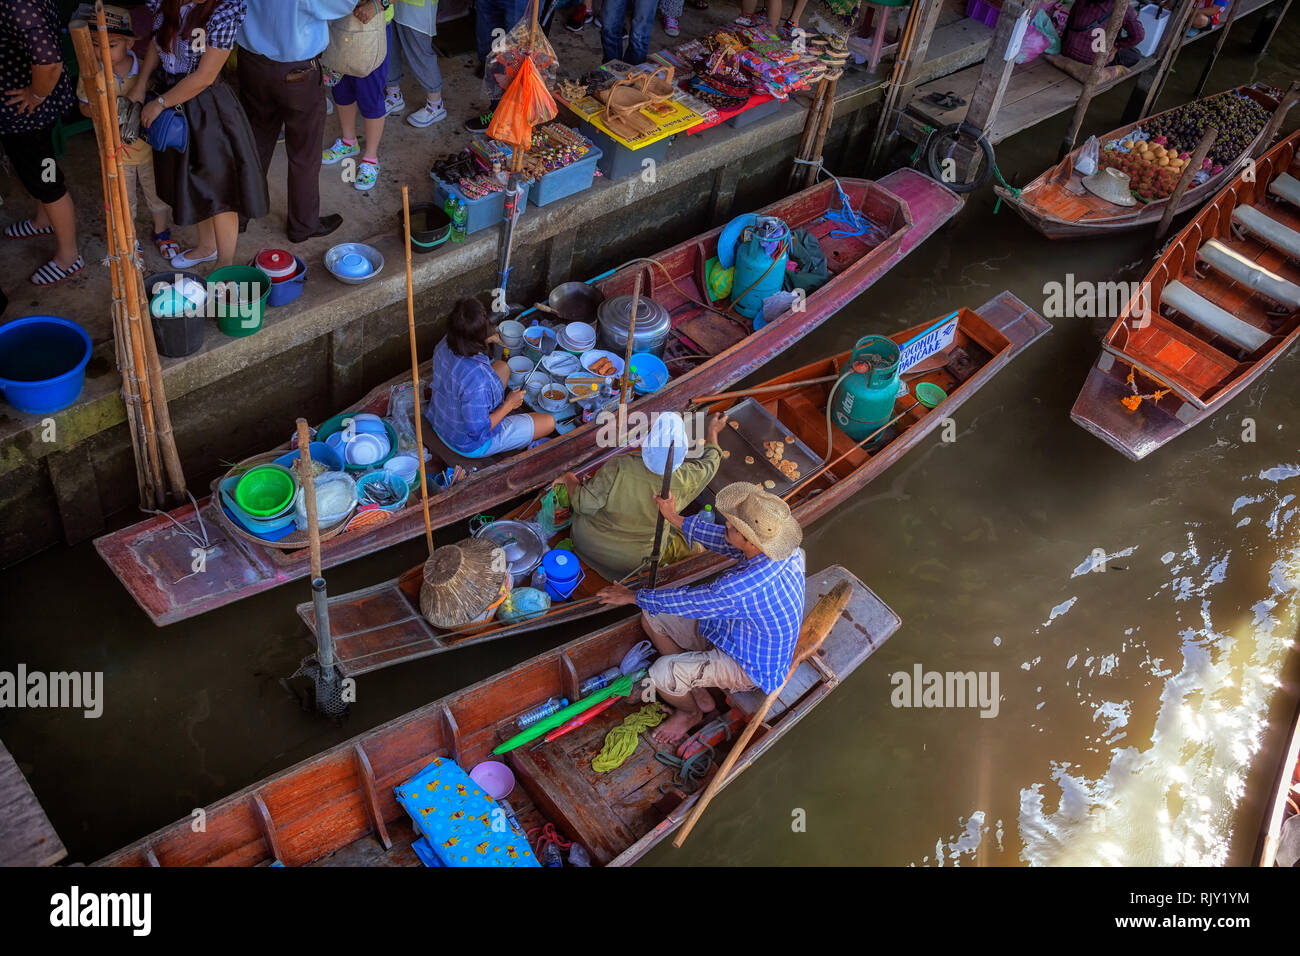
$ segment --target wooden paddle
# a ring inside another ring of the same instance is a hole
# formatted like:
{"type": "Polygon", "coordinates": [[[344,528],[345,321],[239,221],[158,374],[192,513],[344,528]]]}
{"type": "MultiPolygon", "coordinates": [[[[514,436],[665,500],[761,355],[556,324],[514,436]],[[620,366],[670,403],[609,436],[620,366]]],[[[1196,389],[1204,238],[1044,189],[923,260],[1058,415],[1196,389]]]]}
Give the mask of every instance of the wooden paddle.
{"type": "MultiPolygon", "coordinates": [[[[659,510],[656,526],[654,542],[649,570],[648,587],[651,591],[655,588],[658,570],[662,553],[662,546],[665,524],[663,512],[659,510]]],[[[672,464],[675,456],[675,440],[670,442],[661,485],[660,498],[666,499],[670,493],[671,479],[673,472],[672,464]]]]}
{"type": "Polygon", "coordinates": [[[406,300],[407,304],[409,343],[412,367],[412,380],[414,389],[413,404],[413,414],[417,447],[415,451],[417,457],[427,546],[430,555],[434,549],[432,534],[424,448],[422,437],[422,398],[418,369],[418,352],[414,319],[411,236],[408,186],[402,185],[402,197],[405,244],[406,300]]]}
{"type": "Polygon", "coordinates": [[[787,677],[777,689],[768,694],[726,756],[704,792],[695,803],[673,842],[674,847],[680,848],[717,792],[724,786],[730,773],[791,677],[803,662],[808,661],[819,670],[828,681],[834,683],[835,677],[815,655],[843,612],[852,595],[852,584],[847,581],[839,581],[828,594],[819,599],[803,623],[790,670],[787,677]]]}

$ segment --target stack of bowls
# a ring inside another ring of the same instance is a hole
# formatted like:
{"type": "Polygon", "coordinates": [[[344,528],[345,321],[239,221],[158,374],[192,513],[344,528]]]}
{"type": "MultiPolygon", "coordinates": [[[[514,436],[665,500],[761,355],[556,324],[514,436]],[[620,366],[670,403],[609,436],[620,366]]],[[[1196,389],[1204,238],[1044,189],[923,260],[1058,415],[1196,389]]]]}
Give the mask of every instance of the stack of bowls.
{"type": "Polygon", "coordinates": [[[290,470],[278,464],[269,463],[253,467],[243,474],[226,479],[220,488],[223,503],[236,521],[254,535],[274,540],[287,534],[294,521],[293,504],[298,488],[298,481],[290,470]]]}
{"type": "Polygon", "coordinates": [[[373,413],[343,413],[323,424],[318,431],[318,438],[323,438],[325,444],[338,453],[347,471],[363,471],[376,466],[385,464],[397,450],[397,434],[391,424],[373,413]],[[345,426],[348,419],[353,420],[351,431],[345,426]]]}
{"type": "Polygon", "coordinates": [[[560,331],[558,341],[559,348],[565,351],[579,356],[584,352],[591,349],[595,344],[597,335],[594,326],[584,322],[570,322],[560,331]]]}

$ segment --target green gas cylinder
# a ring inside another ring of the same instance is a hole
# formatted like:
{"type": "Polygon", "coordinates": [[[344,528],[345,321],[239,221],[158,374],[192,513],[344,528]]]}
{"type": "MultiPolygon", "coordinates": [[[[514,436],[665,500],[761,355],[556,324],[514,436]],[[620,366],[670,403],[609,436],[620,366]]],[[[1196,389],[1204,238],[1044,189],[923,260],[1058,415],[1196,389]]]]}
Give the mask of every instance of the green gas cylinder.
{"type": "Polygon", "coordinates": [[[898,393],[900,350],[888,336],[868,335],[857,341],[849,361],[849,370],[838,384],[831,398],[832,417],[835,424],[855,441],[861,441],[880,428],[891,418],[898,393]]]}

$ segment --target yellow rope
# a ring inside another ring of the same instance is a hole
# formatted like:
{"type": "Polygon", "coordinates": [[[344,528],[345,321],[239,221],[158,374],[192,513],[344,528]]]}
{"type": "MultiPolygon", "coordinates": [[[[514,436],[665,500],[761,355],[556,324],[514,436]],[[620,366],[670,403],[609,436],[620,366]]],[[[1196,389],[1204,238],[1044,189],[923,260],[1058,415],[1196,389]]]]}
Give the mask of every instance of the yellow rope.
{"type": "Polygon", "coordinates": [[[639,711],[625,717],[622,723],[610,730],[607,734],[601,752],[593,759],[592,768],[599,773],[608,772],[619,767],[630,757],[637,747],[640,733],[661,723],[667,714],[657,703],[644,705],[639,711]]]}

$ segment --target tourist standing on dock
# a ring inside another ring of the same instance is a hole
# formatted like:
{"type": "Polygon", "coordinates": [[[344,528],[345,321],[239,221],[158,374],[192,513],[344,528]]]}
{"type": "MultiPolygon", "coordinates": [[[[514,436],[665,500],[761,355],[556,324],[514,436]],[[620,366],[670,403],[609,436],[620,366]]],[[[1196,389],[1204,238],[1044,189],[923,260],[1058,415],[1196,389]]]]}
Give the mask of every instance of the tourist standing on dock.
{"type": "MultiPolygon", "coordinates": [[[[1103,39],[1116,0],[1075,0],[1067,21],[1062,41],[1062,53],[1071,59],[1091,65],[1096,57],[1095,43],[1099,35],[1103,39]]],[[[1144,39],[1144,32],[1136,7],[1126,0],[1119,0],[1127,5],[1121,30],[1115,41],[1115,49],[1107,59],[1107,63],[1116,63],[1123,66],[1133,66],[1141,58],[1134,47],[1144,39]]]]}
{"type": "Polygon", "coordinates": [[[252,126],[264,180],[272,159],[278,139],[283,129],[288,165],[288,204],[285,233],[294,244],[333,233],[342,223],[341,214],[320,215],[319,177],[325,113],[323,77],[319,59],[330,41],[329,22],[351,14],[363,22],[382,12],[381,0],[243,0],[249,11],[239,32],[238,73],[241,99],[252,126]]]}
{"type": "Polygon", "coordinates": [[[386,93],[386,109],[389,114],[399,113],[406,108],[400,84],[403,74],[403,59],[427,97],[422,107],[406,116],[406,122],[417,128],[427,128],[447,116],[442,96],[443,81],[434,44],[437,28],[437,0],[396,0],[394,25],[391,29],[386,93]]]}
{"type": "Polygon", "coordinates": [[[496,340],[483,305],[476,299],[462,299],[455,304],[449,319],[447,336],[435,348],[431,377],[433,388],[426,416],[438,437],[454,451],[468,458],[480,458],[526,448],[535,440],[550,434],[555,428],[554,416],[544,413],[514,413],[523,403],[524,389],[505,390],[510,368],[505,361],[492,361],[487,353],[489,344],[496,340]]]}
{"type": "Polygon", "coordinates": [[[375,69],[363,77],[330,73],[333,100],[340,118],[341,135],[332,146],[322,151],[322,165],[333,165],[348,157],[360,154],[361,158],[355,170],[354,186],[357,190],[368,191],[376,185],[379,169],[378,152],[388,112],[385,96],[389,65],[396,43],[392,22],[394,11],[390,3],[383,8],[386,19],[386,50],[384,58],[375,69]],[[357,122],[358,112],[364,121],[364,151],[358,141],[357,122]]]}
{"type": "Polygon", "coordinates": [[[679,742],[715,705],[708,688],[739,692],[757,686],[767,694],[777,689],[788,676],[801,627],[804,604],[805,565],[801,529],[785,501],[754,484],[738,481],[718,491],[714,507],[726,523],[720,526],[701,513],[682,519],[672,495],[654,500],[668,523],[683,533],[688,544],[698,543],[738,562],[706,585],[633,591],[619,584],[607,586],[598,595],[602,602],[613,606],[635,604],[642,609],[642,626],[662,655],[650,668],[649,677],[657,694],[675,713],[650,735],[662,744],[679,742]]]}
{"type": "Polygon", "coordinates": [[[55,124],[73,103],[72,86],[64,68],[59,36],[61,25],[53,0],[0,0],[0,119],[0,144],[22,186],[37,203],[37,212],[29,218],[9,224],[4,230],[5,239],[21,239],[53,234],[56,245],[55,255],[29,278],[36,285],[54,284],[79,272],[85,266],[77,248],[75,209],[61,169],[55,161],[52,134],[55,124]]]}
{"type": "Polygon", "coordinates": [[[177,225],[197,225],[198,244],[172,258],[172,266],[183,270],[214,259],[218,267],[234,264],[240,215],[251,219],[266,215],[269,205],[265,177],[259,174],[253,132],[238,98],[222,77],[222,69],[235,46],[236,35],[246,13],[245,0],[207,0],[189,4],[179,0],[147,0],[153,16],[153,39],[129,98],[144,105],[140,121],[146,129],[166,110],[177,110],[187,127],[185,149],[154,150],[154,171],[158,196],[170,206],[177,225]],[[156,88],[150,93],[150,79],[161,64],[156,88]]]}
{"type": "MultiPolygon", "coordinates": [[[[492,47],[494,30],[500,29],[507,35],[527,12],[528,0],[477,0],[475,12],[476,44],[479,61],[478,75],[482,77],[492,47]]],[[[490,101],[488,107],[482,114],[473,117],[464,124],[467,131],[474,133],[484,133],[490,123],[497,104],[505,90],[495,88],[489,93],[490,101]]]]}
{"type": "Polygon", "coordinates": [[[658,0],[603,0],[601,14],[602,31],[601,35],[604,61],[620,60],[637,66],[646,60],[653,29],[658,0]],[[629,2],[632,7],[632,19],[630,33],[625,34],[624,28],[629,2]],[[623,41],[626,34],[628,41],[625,51],[623,41]]]}
{"type": "MultiPolygon", "coordinates": [[[[776,30],[781,24],[782,0],[767,0],[766,4],[768,20],[771,27],[776,30]]],[[[798,26],[808,0],[794,0],[790,18],[785,22],[791,27],[798,26]]],[[[758,7],[758,0],[741,0],[741,15],[745,17],[753,17],[758,7]]]]}

